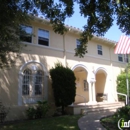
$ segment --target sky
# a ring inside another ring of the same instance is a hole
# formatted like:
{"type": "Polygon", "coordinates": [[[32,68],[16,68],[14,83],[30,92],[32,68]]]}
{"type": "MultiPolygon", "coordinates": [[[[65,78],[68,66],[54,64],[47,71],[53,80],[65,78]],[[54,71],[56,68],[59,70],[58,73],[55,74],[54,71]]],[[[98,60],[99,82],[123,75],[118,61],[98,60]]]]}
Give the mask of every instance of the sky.
{"type": "MultiPolygon", "coordinates": [[[[75,12],[71,18],[67,18],[65,22],[66,25],[67,23],[67,25],[75,27],[83,30],[83,26],[86,24],[86,20],[83,16],[82,18],[79,12],[79,8],[77,4],[75,4],[75,9],[74,10],[75,12]]],[[[116,26],[116,21],[114,21],[113,25],[104,36],[105,38],[118,42],[120,38],[120,37],[122,34],[123,33],[119,30],[117,24],[116,26]]]]}

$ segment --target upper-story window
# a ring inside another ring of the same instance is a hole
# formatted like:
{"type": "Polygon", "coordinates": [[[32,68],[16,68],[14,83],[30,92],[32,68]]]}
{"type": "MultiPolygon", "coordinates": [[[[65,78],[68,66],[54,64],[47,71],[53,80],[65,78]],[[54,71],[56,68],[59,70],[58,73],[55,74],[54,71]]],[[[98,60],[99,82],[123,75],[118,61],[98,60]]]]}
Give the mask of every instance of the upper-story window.
{"type": "Polygon", "coordinates": [[[81,44],[80,40],[78,39],[76,39],[76,47],[79,48],[81,44]]]}
{"type": "Polygon", "coordinates": [[[101,45],[97,45],[97,49],[98,55],[103,55],[102,48],[102,46],[101,45]]]}
{"type": "Polygon", "coordinates": [[[123,55],[122,54],[118,54],[118,61],[124,62],[123,61],[123,55]]]}
{"type": "Polygon", "coordinates": [[[128,54],[125,54],[124,57],[124,62],[127,62],[128,64],[128,54]]]}
{"type": "Polygon", "coordinates": [[[38,32],[38,44],[46,46],[49,46],[49,31],[41,29],[39,29],[38,32]]]}
{"type": "Polygon", "coordinates": [[[21,25],[21,28],[23,32],[22,32],[20,36],[20,40],[25,42],[32,43],[32,27],[30,26],[21,25]]]}

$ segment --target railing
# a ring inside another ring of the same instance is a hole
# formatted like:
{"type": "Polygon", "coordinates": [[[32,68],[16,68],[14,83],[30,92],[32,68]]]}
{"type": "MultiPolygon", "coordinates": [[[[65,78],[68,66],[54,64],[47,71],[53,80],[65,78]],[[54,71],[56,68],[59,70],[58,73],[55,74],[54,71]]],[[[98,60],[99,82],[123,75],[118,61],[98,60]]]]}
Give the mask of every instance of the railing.
{"type": "Polygon", "coordinates": [[[120,93],[116,93],[118,94],[126,97],[126,105],[128,105],[127,96],[126,94],[120,93]]]}
{"type": "Polygon", "coordinates": [[[85,105],[86,107],[86,98],[84,96],[77,94],[75,95],[82,97],[84,99],[85,105]]]}

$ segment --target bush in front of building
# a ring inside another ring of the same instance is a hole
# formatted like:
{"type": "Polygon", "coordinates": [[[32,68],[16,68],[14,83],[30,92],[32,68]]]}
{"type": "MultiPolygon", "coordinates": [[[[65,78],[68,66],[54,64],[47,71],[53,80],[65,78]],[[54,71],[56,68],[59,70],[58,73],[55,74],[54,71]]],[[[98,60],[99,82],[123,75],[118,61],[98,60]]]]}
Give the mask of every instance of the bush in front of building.
{"type": "Polygon", "coordinates": [[[76,91],[75,78],[76,80],[74,73],[69,67],[65,67],[60,63],[59,62],[55,64],[55,67],[50,70],[50,73],[52,81],[52,85],[54,96],[55,101],[55,105],[62,108],[62,114],[65,114],[64,108],[69,105],[70,105],[75,101],[76,91]]]}
{"type": "MultiPolygon", "coordinates": [[[[126,77],[126,73],[120,73],[122,74],[118,75],[117,80],[117,92],[125,94],[127,94],[127,90],[126,77]]],[[[119,100],[121,101],[125,101],[125,97],[120,95],[118,95],[119,100]]],[[[130,74],[128,74],[128,75],[129,87],[130,85],[130,74]]],[[[130,92],[130,86],[129,88],[129,94],[130,92]]]]}
{"type": "Polygon", "coordinates": [[[45,117],[49,109],[49,105],[47,101],[40,101],[36,102],[39,104],[34,108],[35,107],[29,107],[26,111],[26,115],[28,119],[36,119],[45,117]]]}

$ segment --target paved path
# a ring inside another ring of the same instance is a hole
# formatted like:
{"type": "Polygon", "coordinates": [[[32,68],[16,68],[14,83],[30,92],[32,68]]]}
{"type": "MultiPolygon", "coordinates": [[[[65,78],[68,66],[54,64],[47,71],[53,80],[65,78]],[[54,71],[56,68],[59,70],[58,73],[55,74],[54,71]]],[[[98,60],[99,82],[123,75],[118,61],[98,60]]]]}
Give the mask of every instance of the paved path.
{"type": "Polygon", "coordinates": [[[114,112],[101,112],[99,113],[91,113],[82,117],[78,120],[78,125],[80,129],[81,130],[106,130],[100,123],[100,119],[103,117],[114,114],[114,112]]]}

